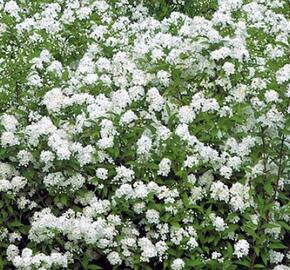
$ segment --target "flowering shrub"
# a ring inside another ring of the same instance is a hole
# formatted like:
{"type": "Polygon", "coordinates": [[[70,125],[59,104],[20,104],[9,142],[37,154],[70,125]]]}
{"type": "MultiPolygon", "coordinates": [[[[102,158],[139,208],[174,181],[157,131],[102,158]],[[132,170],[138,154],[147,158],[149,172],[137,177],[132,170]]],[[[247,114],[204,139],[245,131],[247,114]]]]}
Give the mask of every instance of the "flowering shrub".
{"type": "Polygon", "coordinates": [[[0,1],[1,86],[0,91],[1,112],[0,117],[0,206],[1,268],[6,269],[165,269],[260,269],[289,270],[290,207],[289,203],[290,143],[289,103],[290,91],[290,9],[288,0],[230,0],[206,1],[214,11],[202,16],[191,16],[189,11],[190,1],[158,2],[157,8],[166,8],[166,16],[161,20],[148,3],[101,0],[61,0],[17,1],[0,1]]]}

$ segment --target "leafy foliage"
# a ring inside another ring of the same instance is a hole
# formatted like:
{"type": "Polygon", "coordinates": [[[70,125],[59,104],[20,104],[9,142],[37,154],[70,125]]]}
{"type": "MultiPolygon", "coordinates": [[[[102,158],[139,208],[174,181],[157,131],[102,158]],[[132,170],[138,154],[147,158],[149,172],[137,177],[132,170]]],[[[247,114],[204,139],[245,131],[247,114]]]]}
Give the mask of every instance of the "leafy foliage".
{"type": "Polygon", "coordinates": [[[290,216],[289,193],[290,119],[289,115],[290,79],[290,8],[287,0],[253,1],[249,0],[159,1],[138,1],[94,0],[82,1],[60,0],[42,0],[38,1],[0,1],[0,196],[0,269],[185,269],[262,269],[289,270],[289,227],[290,216]]]}

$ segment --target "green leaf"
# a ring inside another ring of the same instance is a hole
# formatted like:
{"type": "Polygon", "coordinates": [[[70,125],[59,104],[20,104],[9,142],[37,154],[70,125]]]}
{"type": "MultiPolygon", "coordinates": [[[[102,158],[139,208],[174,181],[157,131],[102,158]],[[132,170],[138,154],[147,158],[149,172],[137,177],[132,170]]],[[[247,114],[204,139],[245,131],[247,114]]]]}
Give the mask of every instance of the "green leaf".
{"type": "Polygon", "coordinates": [[[88,269],[91,270],[102,270],[103,268],[97,265],[91,265],[93,264],[89,265],[88,264],[88,269]]]}
{"type": "Polygon", "coordinates": [[[24,225],[18,220],[15,220],[11,222],[8,224],[12,227],[20,227],[24,225]]]}
{"type": "Polygon", "coordinates": [[[186,193],[183,193],[181,196],[183,202],[186,208],[189,208],[190,206],[190,204],[188,196],[186,193]]]}
{"type": "Polygon", "coordinates": [[[260,264],[256,264],[255,266],[254,264],[254,268],[261,269],[265,269],[265,265],[260,264]]]}
{"type": "Polygon", "coordinates": [[[273,188],[271,182],[267,182],[264,186],[265,191],[266,191],[269,196],[272,196],[273,192],[273,188]]]}
{"type": "Polygon", "coordinates": [[[288,247],[283,244],[278,242],[275,243],[271,243],[269,244],[269,248],[274,249],[285,249],[288,247]]]}
{"type": "Polygon", "coordinates": [[[244,259],[245,260],[240,261],[236,261],[235,260],[236,264],[242,265],[248,267],[250,267],[251,263],[250,265],[250,261],[248,261],[244,259]]]}
{"type": "Polygon", "coordinates": [[[264,252],[262,252],[261,255],[263,261],[266,266],[268,264],[269,256],[268,258],[268,253],[264,252]]]}

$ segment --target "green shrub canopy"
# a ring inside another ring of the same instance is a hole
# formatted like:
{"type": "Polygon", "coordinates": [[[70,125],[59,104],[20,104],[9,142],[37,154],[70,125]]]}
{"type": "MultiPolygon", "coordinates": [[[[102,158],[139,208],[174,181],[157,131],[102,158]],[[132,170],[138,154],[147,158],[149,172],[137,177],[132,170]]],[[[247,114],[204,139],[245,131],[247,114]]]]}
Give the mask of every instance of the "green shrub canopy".
{"type": "Polygon", "coordinates": [[[0,247],[0,269],[134,269],[168,269],[177,270],[222,269],[231,270],[256,269],[289,270],[290,208],[289,202],[290,142],[290,9],[289,0],[148,1],[72,0],[7,1],[0,0],[0,247]]]}

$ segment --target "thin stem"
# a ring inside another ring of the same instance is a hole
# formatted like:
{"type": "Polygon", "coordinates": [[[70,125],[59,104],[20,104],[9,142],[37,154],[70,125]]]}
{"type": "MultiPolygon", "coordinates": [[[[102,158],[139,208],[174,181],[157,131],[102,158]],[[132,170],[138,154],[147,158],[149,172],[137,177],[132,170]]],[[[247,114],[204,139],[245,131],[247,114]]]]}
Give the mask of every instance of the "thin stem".
{"type": "Polygon", "coordinates": [[[266,179],[267,165],[268,157],[266,155],[266,149],[265,134],[265,130],[262,126],[262,143],[263,151],[262,155],[263,161],[263,172],[264,178],[266,181],[265,177],[266,179]]]}
{"type": "Polygon", "coordinates": [[[276,181],[274,189],[275,189],[274,192],[272,200],[274,201],[277,195],[278,189],[278,187],[279,181],[283,173],[283,151],[285,138],[284,134],[282,134],[282,138],[281,145],[278,158],[279,161],[278,166],[278,172],[276,181]]]}
{"type": "Polygon", "coordinates": [[[254,267],[256,259],[257,256],[255,250],[251,258],[251,264],[250,269],[254,269],[254,267]]]}
{"type": "MultiPolygon", "coordinates": [[[[261,131],[262,131],[261,135],[262,141],[262,151],[263,149],[262,153],[263,165],[263,179],[265,183],[267,180],[266,176],[267,174],[267,170],[268,156],[266,154],[266,147],[265,132],[265,128],[263,127],[261,127],[261,131]]],[[[268,224],[269,221],[269,214],[267,211],[266,216],[266,220],[268,224]]],[[[267,199],[266,197],[265,199],[267,199]]]]}

